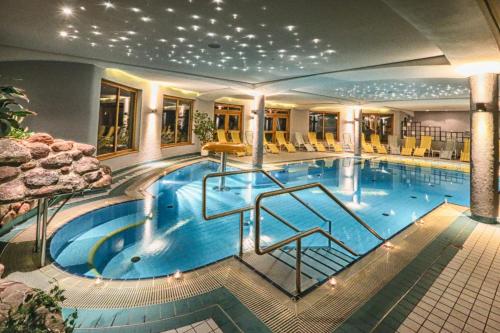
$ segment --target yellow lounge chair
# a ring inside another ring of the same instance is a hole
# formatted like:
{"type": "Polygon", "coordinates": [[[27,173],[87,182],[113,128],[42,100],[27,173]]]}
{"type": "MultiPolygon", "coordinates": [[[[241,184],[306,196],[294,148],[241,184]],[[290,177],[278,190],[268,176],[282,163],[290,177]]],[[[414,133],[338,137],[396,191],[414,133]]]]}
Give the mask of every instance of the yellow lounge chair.
{"type": "Polygon", "coordinates": [[[404,146],[401,151],[401,155],[406,156],[411,156],[414,148],[415,148],[416,144],[416,138],[414,137],[406,137],[404,140],[404,146]]]}
{"type": "Polygon", "coordinates": [[[460,155],[460,161],[465,162],[470,162],[470,140],[469,138],[465,138],[464,141],[464,145],[460,155]]]}
{"type": "Polygon", "coordinates": [[[381,144],[379,135],[377,134],[371,134],[371,142],[372,146],[376,149],[377,153],[382,154],[387,154],[387,150],[386,147],[381,144]]]}
{"type": "Polygon", "coordinates": [[[314,146],[315,149],[319,152],[326,152],[326,149],[322,143],[318,142],[316,134],[316,132],[308,132],[308,137],[310,144],[314,146]]]}
{"type": "Polygon", "coordinates": [[[432,141],[432,137],[430,136],[422,136],[421,139],[420,146],[414,150],[413,155],[414,156],[420,157],[424,157],[424,156],[426,152],[430,152],[431,148],[432,141]]]}
{"type": "MultiPolygon", "coordinates": [[[[242,144],[242,142],[240,138],[240,131],[236,130],[232,130],[230,131],[230,135],[232,142],[233,143],[238,144],[242,144]]],[[[248,144],[245,144],[246,148],[246,154],[248,155],[252,155],[252,146],[248,144]]]]}
{"type": "Polygon", "coordinates": [[[363,152],[368,153],[374,153],[373,146],[370,144],[366,142],[364,133],[362,133],[361,138],[361,144],[363,152]]]}
{"type": "Polygon", "coordinates": [[[333,133],[329,132],[327,132],[326,134],[325,132],[325,137],[327,144],[328,148],[333,148],[335,152],[342,152],[343,150],[342,145],[338,142],[335,139],[333,133]]]}
{"type": "MultiPolygon", "coordinates": [[[[225,144],[230,142],[227,139],[225,130],[221,129],[218,129],[217,132],[217,139],[219,143],[223,143],[225,144]]],[[[245,153],[241,152],[237,152],[236,154],[238,157],[245,156],[245,153]]]]}
{"type": "Polygon", "coordinates": [[[279,150],[275,143],[269,143],[264,134],[263,141],[264,147],[269,151],[274,154],[278,154],[279,152],[279,150]]]}
{"type": "Polygon", "coordinates": [[[225,130],[221,129],[218,129],[217,132],[217,139],[219,143],[228,143],[228,139],[227,141],[225,130]]]}
{"type": "Polygon", "coordinates": [[[286,148],[289,153],[297,152],[294,146],[294,145],[286,141],[283,131],[276,131],[276,138],[278,145],[279,149],[280,148],[283,146],[286,148]]]}

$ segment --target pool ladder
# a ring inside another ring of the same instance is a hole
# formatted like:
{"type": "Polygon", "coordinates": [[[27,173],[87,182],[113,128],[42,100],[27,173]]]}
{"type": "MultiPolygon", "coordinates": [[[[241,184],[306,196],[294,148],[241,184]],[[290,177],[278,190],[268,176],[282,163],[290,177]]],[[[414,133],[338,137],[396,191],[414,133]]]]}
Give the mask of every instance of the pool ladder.
{"type": "Polygon", "coordinates": [[[202,209],[204,220],[211,220],[227,216],[239,214],[240,218],[239,229],[239,258],[243,261],[244,223],[244,213],[253,209],[255,213],[254,217],[255,237],[254,247],[256,255],[263,255],[268,254],[283,247],[294,242],[296,243],[295,272],[295,291],[298,296],[302,293],[301,281],[302,247],[302,239],[315,234],[319,234],[327,239],[330,247],[332,242],[336,244],[354,256],[358,257],[360,255],[341,241],[331,235],[332,229],[332,221],[319,212],[306,202],[296,195],[295,192],[316,188],[320,190],[352,217],[353,219],[377,238],[383,242],[386,240],[381,236],[342,202],[322,184],[318,182],[295,186],[291,187],[287,187],[275,177],[265,170],[258,169],[243,170],[212,173],[203,177],[202,204],[202,209]],[[260,193],[255,200],[255,205],[239,208],[211,215],[207,213],[207,183],[210,178],[222,178],[242,174],[263,174],[281,189],[260,193]],[[316,227],[303,231],[297,228],[267,207],[261,203],[266,198],[282,195],[287,193],[309,210],[323,221],[328,223],[328,233],[322,227],[316,227]],[[294,235],[264,248],[260,245],[261,237],[260,233],[261,229],[261,211],[264,211],[289,228],[297,233],[294,235]]]}

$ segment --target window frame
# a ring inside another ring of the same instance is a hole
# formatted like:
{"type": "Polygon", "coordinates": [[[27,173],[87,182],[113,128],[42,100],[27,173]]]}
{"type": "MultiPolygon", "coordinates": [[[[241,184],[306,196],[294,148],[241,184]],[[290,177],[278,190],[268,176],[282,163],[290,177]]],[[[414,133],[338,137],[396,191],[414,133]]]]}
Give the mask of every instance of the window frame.
{"type": "Polygon", "coordinates": [[[264,130],[264,135],[271,134],[271,142],[276,142],[277,123],[279,118],[283,118],[287,120],[286,130],[281,132],[285,132],[285,139],[290,140],[291,117],[291,113],[292,109],[279,108],[265,107],[265,118],[272,118],[272,129],[269,131],[264,130]]]}
{"type": "MultiPolygon", "coordinates": [[[[364,118],[366,116],[370,117],[371,116],[380,117],[389,116],[392,120],[391,129],[391,133],[386,134],[389,135],[394,135],[395,117],[393,113],[382,113],[366,112],[365,114],[363,111],[361,115],[362,119],[362,126],[361,130],[363,130],[364,118]]],[[[385,139],[378,133],[379,135],[381,143],[387,143],[387,140],[383,140],[385,139]]],[[[365,138],[367,142],[371,142],[371,138],[365,138]]]]}
{"type": "Polygon", "coordinates": [[[227,134],[230,131],[229,126],[229,116],[232,115],[238,115],[239,117],[238,128],[239,126],[240,135],[242,135],[244,130],[243,125],[244,125],[243,121],[244,113],[244,107],[245,106],[236,104],[218,103],[214,103],[214,126],[215,124],[217,114],[221,114],[224,115],[224,130],[227,134]],[[239,111],[231,111],[227,109],[231,107],[239,108],[239,111]],[[217,106],[222,106],[222,108],[217,110],[217,106]]]}
{"type": "Polygon", "coordinates": [[[195,99],[192,99],[174,96],[163,94],[162,97],[162,110],[160,134],[160,144],[161,148],[166,148],[179,146],[192,145],[193,127],[194,105],[195,99]],[[163,144],[161,137],[163,130],[163,115],[165,103],[165,99],[176,100],[175,123],[174,130],[174,143],[169,143],[163,144]],[[191,104],[189,122],[188,138],[187,142],[177,142],[177,134],[178,128],[177,128],[179,116],[179,107],[180,101],[187,101],[191,104]]]}
{"type": "Polygon", "coordinates": [[[335,134],[335,140],[339,141],[340,133],[340,126],[339,128],[340,122],[340,112],[332,111],[309,111],[308,116],[308,131],[311,132],[311,123],[310,125],[311,114],[322,114],[323,116],[321,123],[321,130],[323,134],[323,140],[325,140],[325,124],[324,115],[327,114],[332,114],[336,116],[337,117],[336,124],[336,128],[337,130],[335,134]]]}
{"type": "MultiPolygon", "coordinates": [[[[135,93],[135,98],[133,106],[134,108],[133,114],[132,131],[132,135],[131,139],[132,143],[132,147],[122,150],[117,151],[118,145],[118,137],[117,133],[114,133],[114,150],[113,152],[101,154],[96,156],[99,160],[103,160],[113,158],[119,156],[126,155],[132,153],[137,152],[136,143],[136,139],[138,108],[139,95],[142,90],[131,87],[115,82],[105,79],[101,79],[100,88],[105,85],[119,89],[118,90],[116,101],[115,129],[118,125],[118,120],[120,112],[120,106],[119,99],[121,95],[121,90],[125,90],[129,92],[135,93]]],[[[97,141],[96,152],[98,149],[99,137],[97,135],[97,141]]],[[[99,128],[100,110],[99,111],[98,123],[97,127],[99,128]]],[[[100,101],[99,103],[99,110],[100,108],[100,101]]]]}

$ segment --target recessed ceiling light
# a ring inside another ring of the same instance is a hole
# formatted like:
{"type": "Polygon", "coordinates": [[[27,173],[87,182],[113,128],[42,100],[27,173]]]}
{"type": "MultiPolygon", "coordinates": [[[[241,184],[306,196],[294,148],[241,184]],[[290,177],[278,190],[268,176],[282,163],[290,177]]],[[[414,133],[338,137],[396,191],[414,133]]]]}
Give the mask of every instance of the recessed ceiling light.
{"type": "Polygon", "coordinates": [[[185,41],[186,39],[182,37],[177,37],[179,38],[175,38],[180,42],[181,42],[181,43],[185,41]]]}
{"type": "Polygon", "coordinates": [[[201,28],[199,26],[195,25],[193,25],[192,28],[194,31],[197,31],[201,28]]]}
{"type": "Polygon", "coordinates": [[[163,38],[162,38],[158,40],[161,42],[164,43],[168,42],[167,41],[167,40],[163,38]]]}
{"type": "Polygon", "coordinates": [[[216,33],[210,32],[209,33],[208,31],[207,36],[211,37],[215,37],[216,35],[216,33]]]}
{"type": "Polygon", "coordinates": [[[136,35],[136,32],[134,31],[127,31],[126,33],[129,35],[136,35]]]}
{"type": "Polygon", "coordinates": [[[315,38],[311,41],[316,44],[320,42],[320,39],[316,38],[315,38]]]}
{"type": "Polygon", "coordinates": [[[95,35],[102,35],[102,33],[98,31],[92,31],[91,33],[95,35]]]}
{"type": "Polygon", "coordinates": [[[198,15],[192,15],[191,17],[196,20],[200,19],[200,16],[198,15]]]}
{"type": "Polygon", "coordinates": [[[61,8],[61,13],[66,16],[68,17],[73,15],[73,9],[71,7],[65,6],[61,8]]]}
{"type": "Polygon", "coordinates": [[[174,10],[173,8],[166,8],[166,11],[171,13],[175,11],[174,10]]]}
{"type": "Polygon", "coordinates": [[[104,5],[106,9],[113,8],[115,7],[114,4],[109,1],[107,1],[102,4],[104,5]]]}
{"type": "Polygon", "coordinates": [[[245,36],[247,37],[246,38],[250,39],[254,39],[257,37],[253,34],[249,34],[245,36]]]}
{"type": "Polygon", "coordinates": [[[232,15],[233,19],[237,19],[238,18],[238,14],[234,13],[232,15]]]}
{"type": "Polygon", "coordinates": [[[235,30],[238,32],[240,32],[244,29],[241,27],[236,27],[235,30]]]}
{"type": "Polygon", "coordinates": [[[119,39],[123,41],[126,41],[130,39],[124,36],[120,36],[119,39]]]}
{"type": "Polygon", "coordinates": [[[289,25],[285,27],[287,28],[286,29],[289,31],[293,31],[296,27],[293,25],[289,25]]]}
{"type": "Polygon", "coordinates": [[[336,51],[332,49],[328,49],[328,50],[323,51],[328,54],[332,54],[336,53],[336,51]]]}
{"type": "Polygon", "coordinates": [[[225,35],[224,38],[227,40],[229,40],[233,37],[230,35],[225,35]]]}
{"type": "Polygon", "coordinates": [[[212,24],[215,24],[216,23],[216,19],[212,18],[208,21],[212,24]]]}
{"type": "Polygon", "coordinates": [[[215,6],[215,10],[218,11],[222,11],[223,10],[222,7],[217,6],[216,8],[215,6]]]}
{"type": "Polygon", "coordinates": [[[80,6],[80,10],[84,11],[87,9],[83,6],[80,6]]]}
{"type": "Polygon", "coordinates": [[[129,9],[132,11],[137,13],[142,11],[141,10],[141,9],[136,7],[133,7],[129,9]]]}
{"type": "Polygon", "coordinates": [[[60,31],[59,34],[61,37],[68,37],[69,34],[65,31],[60,31]]]}
{"type": "Polygon", "coordinates": [[[145,22],[150,22],[152,19],[149,17],[148,17],[144,16],[146,17],[141,17],[141,20],[145,22]]]}
{"type": "Polygon", "coordinates": [[[176,28],[180,31],[185,31],[186,30],[183,26],[179,26],[176,28]]]}
{"type": "Polygon", "coordinates": [[[211,2],[218,4],[222,4],[223,2],[223,0],[214,0],[211,2]]]}

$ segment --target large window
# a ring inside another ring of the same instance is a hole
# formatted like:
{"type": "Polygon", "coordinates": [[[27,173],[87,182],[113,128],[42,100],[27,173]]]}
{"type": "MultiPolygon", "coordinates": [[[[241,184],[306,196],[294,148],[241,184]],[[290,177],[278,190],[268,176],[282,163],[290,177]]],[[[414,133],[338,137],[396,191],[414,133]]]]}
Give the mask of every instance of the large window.
{"type": "Polygon", "coordinates": [[[216,129],[224,129],[226,132],[236,130],[241,132],[242,128],[243,106],[239,105],[222,104],[218,103],[214,105],[214,117],[215,125],[216,129]]]}
{"type": "Polygon", "coordinates": [[[163,101],[162,124],[161,141],[162,145],[166,145],[187,144],[191,143],[191,132],[192,127],[191,123],[193,104],[193,100],[181,99],[164,95],[163,101]]]}
{"type": "Polygon", "coordinates": [[[339,139],[338,134],[338,129],[339,115],[338,113],[324,112],[309,112],[309,132],[316,132],[318,139],[325,139],[325,133],[332,132],[334,136],[337,140],[339,139]]]}
{"type": "Polygon", "coordinates": [[[106,81],[102,81],[101,86],[99,118],[98,137],[97,154],[101,156],[132,150],[134,143],[134,138],[135,118],[137,106],[137,97],[138,91],[134,89],[106,81]]]}
{"type": "Polygon", "coordinates": [[[371,134],[378,134],[382,142],[388,142],[388,136],[393,134],[393,114],[369,114],[363,113],[362,116],[363,121],[362,128],[366,140],[370,141],[371,134]]]}
{"type": "Polygon", "coordinates": [[[287,140],[289,140],[290,118],[290,110],[286,109],[266,108],[264,130],[264,134],[267,140],[271,142],[275,142],[276,136],[276,131],[280,131],[285,132],[285,136],[287,140]]]}

